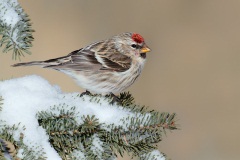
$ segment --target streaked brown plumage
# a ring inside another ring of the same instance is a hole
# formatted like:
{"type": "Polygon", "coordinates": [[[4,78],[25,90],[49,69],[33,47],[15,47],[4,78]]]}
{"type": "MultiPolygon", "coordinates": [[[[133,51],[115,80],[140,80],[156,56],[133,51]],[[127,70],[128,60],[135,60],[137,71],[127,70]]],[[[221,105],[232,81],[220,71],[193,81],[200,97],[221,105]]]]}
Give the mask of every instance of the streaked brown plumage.
{"type": "Polygon", "coordinates": [[[139,34],[126,32],[112,37],[109,39],[101,41],[91,44],[88,46],[72,52],[66,56],[48,60],[44,61],[35,61],[31,62],[14,64],[13,67],[22,66],[28,66],[35,65],[40,66],[44,68],[49,68],[57,70],[65,73],[76,79],[79,85],[84,88],[92,92],[103,94],[114,93],[121,92],[134,83],[139,76],[143,68],[146,58],[146,52],[149,52],[150,50],[147,46],[144,40],[139,34]]]}

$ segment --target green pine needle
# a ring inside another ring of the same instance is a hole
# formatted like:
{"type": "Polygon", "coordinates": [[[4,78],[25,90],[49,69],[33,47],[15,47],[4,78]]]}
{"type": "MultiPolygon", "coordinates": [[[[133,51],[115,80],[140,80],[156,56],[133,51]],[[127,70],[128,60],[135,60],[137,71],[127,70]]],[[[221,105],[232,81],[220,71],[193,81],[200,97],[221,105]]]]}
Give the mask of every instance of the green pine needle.
{"type": "MultiPolygon", "coordinates": [[[[20,17],[20,21],[17,22],[14,26],[10,26],[6,24],[0,18],[0,38],[1,36],[0,43],[0,47],[3,47],[3,53],[6,53],[11,51],[13,52],[12,57],[14,60],[19,59],[26,54],[30,54],[32,53],[28,50],[32,47],[32,43],[34,39],[32,35],[32,33],[35,31],[32,29],[32,25],[28,16],[21,7],[20,5],[16,5],[10,4],[11,2],[10,0],[8,3],[13,7],[15,11],[20,17]]],[[[3,9],[1,5],[0,3],[0,9],[3,9]]]]}

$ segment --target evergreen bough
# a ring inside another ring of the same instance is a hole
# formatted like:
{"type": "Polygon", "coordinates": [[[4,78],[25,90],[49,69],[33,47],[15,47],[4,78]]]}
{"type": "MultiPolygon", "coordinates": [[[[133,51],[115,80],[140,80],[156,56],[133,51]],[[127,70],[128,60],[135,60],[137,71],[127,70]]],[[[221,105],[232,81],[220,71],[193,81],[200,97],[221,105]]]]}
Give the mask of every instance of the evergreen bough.
{"type": "Polygon", "coordinates": [[[19,140],[20,141],[16,141],[13,136],[14,135],[16,130],[22,130],[26,129],[23,127],[21,127],[20,123],[17,125],[9,126],[5,124],[6,123],[0,120],[0,160],[7,160],[11,159],[16,160],[44,160],[47,158],[46,157],[43,152],[41,147],[35,145],[35,147],[33,148],[29,148],[23,141],[24,136],[23,134],[17,135],[20,137],[19,140]],[[21,152],[22,157],[21,159],[17,156],[18,152],[21,152]]]}
{"type": "Polygon", "coordinates": [[[32,42],[34,39],[32,35],[34,31],[32,28],[29,17],[15,0],[1,0],[0,3],[0,47],[3,47],[3,54],[12,50],[13,53],[12,56],[13,59],[20,59],[21,56],[24,56],[24,53],[31,54],[29,50],[30,47],[32,47],[32,42]],[[12,19],[13,20],[8,20],[8,19],[12,19]],[[15,23],[13,22],[16,21],[15,23]]]}
{"type": "MultiPolygon", "coordinates": [[[[89,160],[107,160],[116,159],[117,155],[123,156],[125,152],[133,157],[139,157],[140,160],[145,159],[151,159],[155,160],[157,158],[151,157],[149,153],[157,149],[157,143],[161,141],[163,134],[168,130],[173,130],[177,129],[175,121],[176,121],[176,115],[164,112],[160,113],[153,110],[148,110],[147,106],[135,105],[133,96],[128,91],[120,94],[119,99],[122,105],[118,106],[129,110],[136,115],[129,120],[129,118],[121,119],[123,125],[115,126],[112,124],[99,123],[98,119],[93,114],[92,116],[86,115],[80,117],[78,112],[75,110],[77,106],[68,106],[67,103],[49,107],[48,110],[37,113],[36,118],[38,119],[39,125],[43,127],[49,136],[49,141],[54,148],[56,150],[63,160],[74,159],[80,159],[78,158],[89,160]],[[78,124],[77,119],[82,119],[83,124],[78,124]]],[[[44,160],[46,158],[44,154],[38,146],[30,149],[23,143],[24,135],[20,138],[21,140],[16,142],[12,137],[13,131],[19,129],[20,125],[10,127],[3,124],[0,128],[0,138],[2,146],[0,151],[0,155],[8,153],[14,158],[20,150],[25,154],[24,160],[30,159],[34,160],[40,159],[44,160]],[[14,154],[5,149],[6,142],[11,143],[15,148],[14,154]]],[[[108,95],[104,96],[96,94],[94,95],[87,95],[91,97],[88,103],[100,103],[100,99],[106,99],[111,105],[112,99],[108,95]]],[[[75,98],[85,98],[79,95],[75,98]]]]}

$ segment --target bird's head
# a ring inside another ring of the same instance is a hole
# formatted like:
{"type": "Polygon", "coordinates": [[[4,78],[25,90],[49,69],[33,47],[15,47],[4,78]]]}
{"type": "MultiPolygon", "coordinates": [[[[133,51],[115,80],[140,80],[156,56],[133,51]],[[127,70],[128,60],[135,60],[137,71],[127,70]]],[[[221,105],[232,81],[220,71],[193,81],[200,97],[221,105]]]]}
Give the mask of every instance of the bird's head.
{"type": "Polygon", "coordinates": [[[145,59],[146,57],[146,53],[151,51],[149,47],[146,44],[143,37],[139,34],[135,33],[131,33],[127,32],[125,33],[124,33],[117,35],[113,37],[116,49],[123,54],[124,54],[130,57],[135,58],[141,57],[141,58],[145,59]]]}

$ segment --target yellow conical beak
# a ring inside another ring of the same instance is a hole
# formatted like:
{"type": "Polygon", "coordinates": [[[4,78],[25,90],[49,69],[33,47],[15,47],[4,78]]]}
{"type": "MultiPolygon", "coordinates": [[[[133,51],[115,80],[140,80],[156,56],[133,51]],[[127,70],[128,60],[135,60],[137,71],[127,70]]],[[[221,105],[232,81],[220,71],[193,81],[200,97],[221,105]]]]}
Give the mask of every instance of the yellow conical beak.
{"type": "Polygon", "coordinates": [[[152,50],[146,45],[144,45],[143,48],[142,47],[140,52],[143,53],[150,52],[152,50]]]}

